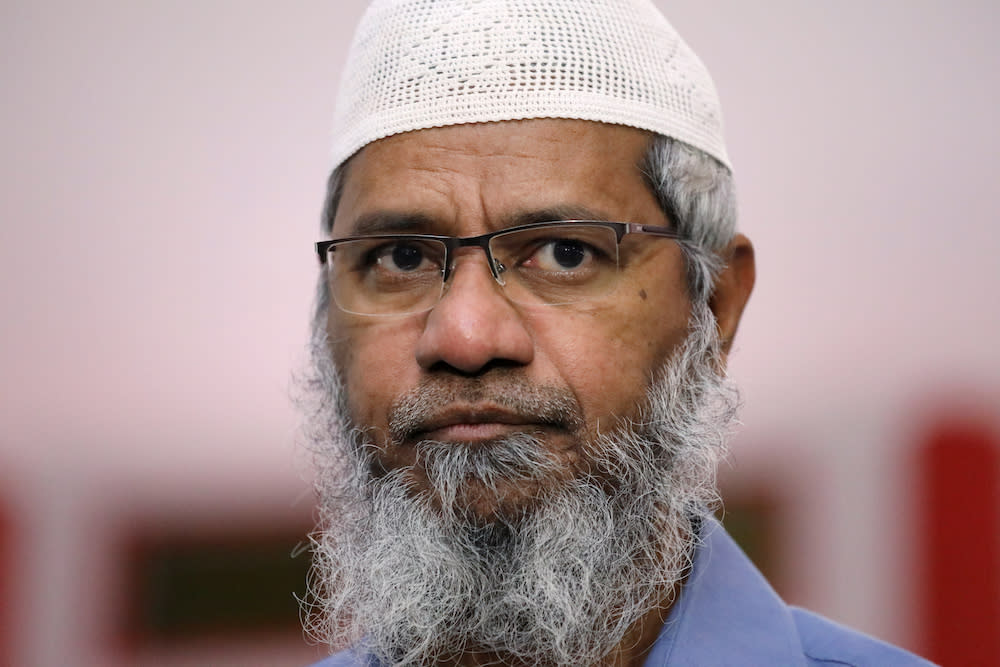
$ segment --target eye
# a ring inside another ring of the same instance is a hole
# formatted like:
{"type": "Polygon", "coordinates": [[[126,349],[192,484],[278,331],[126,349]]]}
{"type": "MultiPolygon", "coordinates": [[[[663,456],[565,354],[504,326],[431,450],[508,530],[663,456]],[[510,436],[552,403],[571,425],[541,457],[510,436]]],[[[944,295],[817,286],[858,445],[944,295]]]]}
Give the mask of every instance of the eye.
{"type": "Polygon", "coordinates": [[[571,271],[582,268],[589,262],[593,261],[595,254],[594,248],[581,240],[566,238],[559,238],[549,240],[538,246],[531,260],[540,270],[557,272],[562,271],[571,271]]]}
{"type": "Polygon", "coordinates": [[[368,263],[381,270],[390,273],[405,274],[419,271],[438,270],[439,266],[432,259],[433,254],[424,244],[413,241],[400,240],[381,244],[370,251],[368,257],[368,263]]]}

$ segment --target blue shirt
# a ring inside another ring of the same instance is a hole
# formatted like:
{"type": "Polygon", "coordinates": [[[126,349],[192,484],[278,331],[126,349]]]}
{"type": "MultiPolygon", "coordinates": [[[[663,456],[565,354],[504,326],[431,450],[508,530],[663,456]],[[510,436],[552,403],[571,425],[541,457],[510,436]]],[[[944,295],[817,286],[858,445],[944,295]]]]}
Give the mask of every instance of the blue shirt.
{"type": "MultiPolygon", "coordinates": [[[[645,667],[681,666],[686,667],[837,667],[892,667],[931,666],[929,662],[912,654],[811,613],[785,604],[715,519],[704,522],[702,531],[703,543],[697,551],[693,570],[645,662],[645,667]]],[[[313,667],[356,667],[360,665],[377,666],[376,661],[348,650],[325,659],[313,667]]]]}

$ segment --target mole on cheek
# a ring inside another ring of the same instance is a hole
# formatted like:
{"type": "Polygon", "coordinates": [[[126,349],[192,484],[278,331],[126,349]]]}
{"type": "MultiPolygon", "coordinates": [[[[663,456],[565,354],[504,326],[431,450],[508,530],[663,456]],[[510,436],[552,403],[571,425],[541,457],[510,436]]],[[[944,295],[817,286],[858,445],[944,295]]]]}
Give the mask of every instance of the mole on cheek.
{"type": "Polygon", "coordinates": [[[648,297],[646,292],[644,288],[639,290],[638,295],[642,300],[646,300],[648,297]]]}

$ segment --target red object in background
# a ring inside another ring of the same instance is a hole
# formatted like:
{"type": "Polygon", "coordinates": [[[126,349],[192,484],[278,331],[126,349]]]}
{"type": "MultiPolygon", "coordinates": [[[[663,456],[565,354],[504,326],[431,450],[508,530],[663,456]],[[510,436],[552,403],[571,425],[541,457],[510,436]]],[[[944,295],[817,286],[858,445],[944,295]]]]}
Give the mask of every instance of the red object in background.
{"type": "Polygon", "coordinates": [[[985,421],[955,419],[941,421],[932,429],[918,452],[922,504],[920,531],[924,564],[921,585],[921,612],[925,655],[936,662],[955,667],[1000,665],[1000,439],[985,421]]]}

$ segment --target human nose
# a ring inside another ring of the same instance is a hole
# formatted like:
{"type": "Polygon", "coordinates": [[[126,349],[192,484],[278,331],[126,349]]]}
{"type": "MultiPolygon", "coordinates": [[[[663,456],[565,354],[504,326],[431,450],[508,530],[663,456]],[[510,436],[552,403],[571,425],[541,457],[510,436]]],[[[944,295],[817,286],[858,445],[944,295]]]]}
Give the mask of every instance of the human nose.
{"type": "Polygon", "coordinates": [[[465,374],[475,374],[494,361],[525,366],[532,361],[534,348],[532,336],[526,326],[521,314],[505,296],[489,270],[485,255],[472,247],[459,252],[445,293],[437,304],[428,314],[424,329],[417,343],[416,358],[421,368],[428,369],[438,364],[445,364],[465,374]]]}

